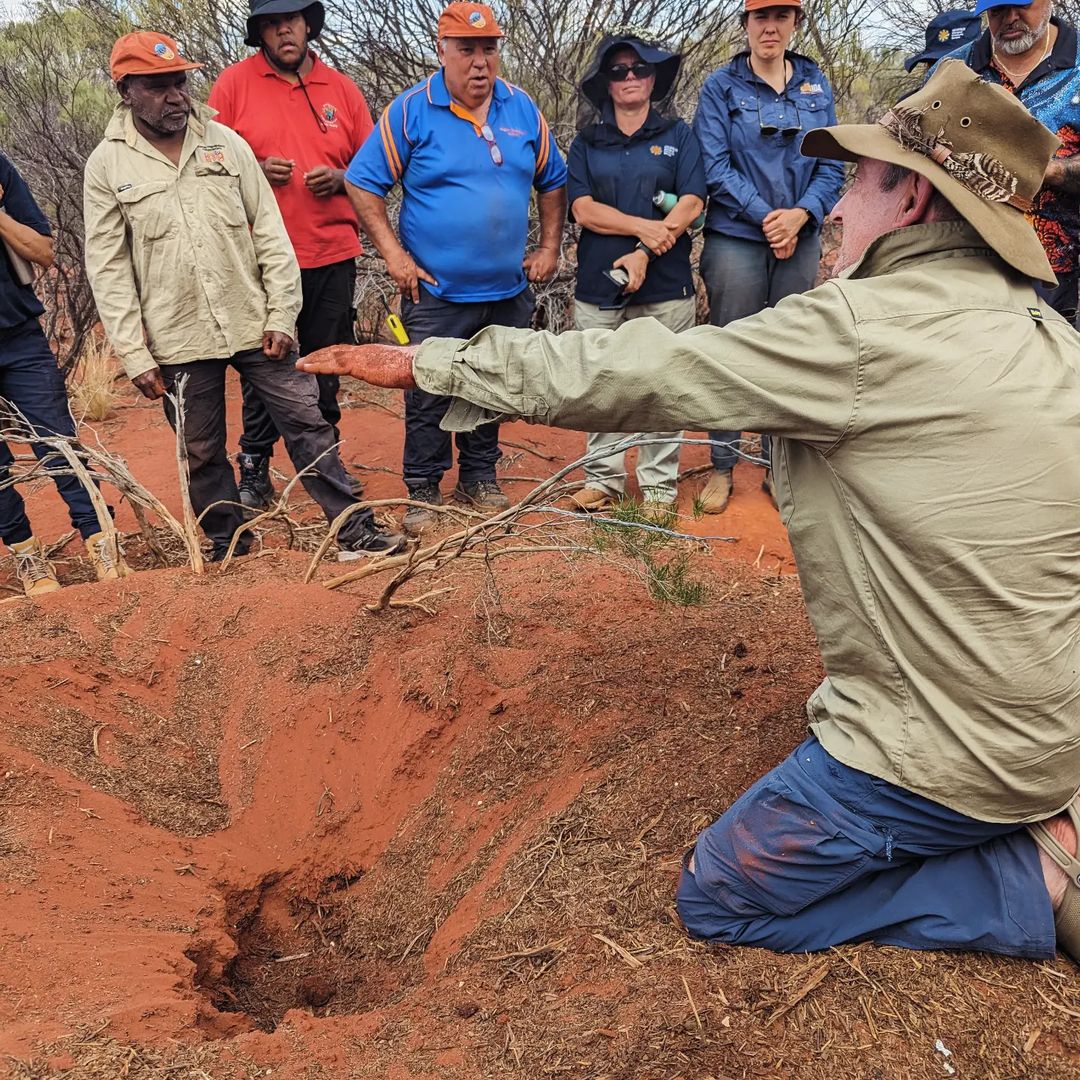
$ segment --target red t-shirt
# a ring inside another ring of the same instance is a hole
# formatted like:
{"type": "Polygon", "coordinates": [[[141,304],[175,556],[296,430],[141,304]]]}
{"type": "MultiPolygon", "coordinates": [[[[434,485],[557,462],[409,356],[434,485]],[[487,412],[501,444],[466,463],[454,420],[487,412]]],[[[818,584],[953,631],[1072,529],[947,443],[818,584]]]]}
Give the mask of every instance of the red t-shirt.
{"type": "Polygon", "coordinates": [[[303,80],[307,96],[299,84],[290,83],[273,69],[260,49],[254,56],[224,69],[211,89],[208,104],[218,112],[216,119],[233,129],[247,141],[260,161],[272,156],[296,161],[289,184],[272,187],[301,268],[316,268],[359,255],[358,221],[346,194],[316,198],[303,182],[304,174],[317,166],[345,169],[374,126],[362,92],[351,80],[324,64],[313,52],[313,69],[303,80]],[[308,103],[308,97],[326,125],[323,133],[308,103]]]}

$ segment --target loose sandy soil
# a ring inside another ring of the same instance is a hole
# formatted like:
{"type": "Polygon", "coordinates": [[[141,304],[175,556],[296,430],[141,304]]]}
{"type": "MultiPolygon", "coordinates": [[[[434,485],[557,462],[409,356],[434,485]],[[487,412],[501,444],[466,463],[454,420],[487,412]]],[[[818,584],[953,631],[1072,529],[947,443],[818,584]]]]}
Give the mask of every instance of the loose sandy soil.
{"type": "MultiPolygon", "coordinates": [[[[740,465],[732,509],[720,518],[692,518],[694,478],[686,482],[679,528],[695,535],[736,536],[735,543],[686,544],[693,576],[710,586],[702,606],[659,604],[624,565],[559,555],[456,564],[401,594],[453,586],[423,610],[367,611],[382,581],[331,591],[302,581],[309,557],[270,535],[265,553],[197,579],[184,568],[146,570],[115,584],[74,584],[44,601],[0,604],[0,1072],[18,1078],[428,1078],[545,1077],[618,1078],[867,1077],[1063,1078],[1080,1076],[1080,977],[1075,967],[860,946],[804,958],[689,943],[672,918],[680,855],[699,830],[804,736],[803,701],[822,674],[780,522],[758,487],[760,470],[740,465]]],[[[346,452],[376,499],[400,494],[398,403],[389,395],[345,413],[346,452]]],[[[173,443],[156,407],[130,399],[99,435],[127,457],[134,473],[176,509],[173,443]]],[[[565,461],[581,453],[583,436],[513,424],[504,439],[565,461]]],[[[51,541],[67,527],[56,493],[42,489],[30,499],[36,529],[51,541]]],[[[553,463],[510,446],[509,488],[522,492],[553,463]]],[[[74,543],[60,569],[69,583],[88,579],[74,543]]],[[[705,448],[686,448],[684,469],[706,462],[705,448]]],[[[149,564],[137,541],[132,561],[149,564]]],[[[126,506],[119,526],[135,529],[126,506]]]]}

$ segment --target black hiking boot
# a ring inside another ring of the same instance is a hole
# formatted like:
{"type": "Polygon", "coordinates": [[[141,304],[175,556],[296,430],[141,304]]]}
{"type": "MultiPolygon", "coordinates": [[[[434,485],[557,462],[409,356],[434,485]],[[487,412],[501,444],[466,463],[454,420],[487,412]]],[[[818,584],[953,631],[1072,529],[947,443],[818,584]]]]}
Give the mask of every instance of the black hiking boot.
{"type": "Polygon", "coordinates": [[[361,558],[396,554],[407,545],[407,537],[388,530],[371,523],[346,540],[339,538],[339,561],[350,561],[361,558]]]}
{"type": "MultiPolygon", "coordinates": [[[[436,524],[439,516],[435,511],[422,507],[409,506],[406,510],[403,521],[403,527],[406,533],[413,536],[418,536],[436,524]]],[[[443,503],[441,491],[435,483],[408,487],[408,497],[413,500],[440,507],[443,503]]]]}
{"type": "Polygon", "coordinates": [[[481,510],[490,511],[497,511],[507,509],[510,505],[510,501],[496,480],[481,480],[474,482],[459,482],[454,491],[454,497],[458,500],[481,510]]]}
{"type": "Polygon", "coordinates": [[[269,474],[270,457],[242,453],[238,453],[236,459],[239,470],[238,488],[241,502],[248,511],[259,511],[268,509],[275,492],[269,474]]]}

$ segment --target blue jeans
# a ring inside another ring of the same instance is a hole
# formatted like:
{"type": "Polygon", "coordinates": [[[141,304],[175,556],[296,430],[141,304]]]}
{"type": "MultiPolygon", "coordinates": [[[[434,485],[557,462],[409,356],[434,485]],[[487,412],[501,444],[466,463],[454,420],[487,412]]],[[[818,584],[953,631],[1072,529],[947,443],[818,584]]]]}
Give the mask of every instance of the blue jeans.
{"type": "MultiPolygon", "coordinates": [[[[37,320],[29,321],[0,331],[0,397],[15,406],[38,433],[74,436],[75,427],[69,408],[65,385],[54,356],[37,320]]],[[[73,475],[55,475],[55,483],[68,508],[71,523],[85,540],[102,529],[90,497],[80,481],[73,475]]],[[[23,499],[14,486],[0,488],[0,540],[8,544],[24,542],[33,535],[23,499]]],[[[51,454],[47,448],[34,444],[32,450],[46,468],[69,469],[66,459],[51,454]]],[[[0,442],[0,483],[7,481],[14,458],[6,443],[0,442]]]]}
{"type": "MultiPolygon", "coordinates": [[[[450,337],[467,339],[488,326],[529,327],[535,306],[532,290],[527,287],[514,297],[498,301],[480,302],[452,302],[437,298],[421,284],[419,304],[403,297],[400,316],[412,343],[417,345],[429,337],[450,337]]],[[[411,489],[428,485],[438,486],[444,473],[452,467],[451,435],[439,426],[453,399],[418,389],[405,391],[405,436],[403,474],[406,485],[411,489]]],[[[459,483],[495,480],[496,465],[500,457],[498,423],[478,426],[474,431],[457,433],[459,483]]]]}
{"type": "MultiPolygon", "coordinates": [[[[700,273],[708,294],[711,325],[720,326],[756,314],[787,296],[807,291],[813,286],[820,260],[820,233],[814,232],[800,236],[795,252],[789,260],[777,260],[767,243],[732,237],[708,230],[700,263],[700,273]]],[[[712,467],[719,471],[731,471],[737,460],[737,454],[727,445],[719,446],[715,443],[737,443],[742,437],[742,431],[710,431],[709,438],[715,442],[710,448],[712,467]]],[[[762,434],[762,449],[765,460],[770,461],[769,436],[762,434]]]]}
{"type": "Polygon", "coordinates": [[[676,905],[692,936],[792,953],[822,950],[841,943],[867,940],[917,949],[965,949],[1047,960],[1055,955],[1054,919],[1034,842],[1022,825],[979,822],[835,760],[811,736],[776,768],[759,780],[696,840],[693,872],[683,869],[676,905]]]}

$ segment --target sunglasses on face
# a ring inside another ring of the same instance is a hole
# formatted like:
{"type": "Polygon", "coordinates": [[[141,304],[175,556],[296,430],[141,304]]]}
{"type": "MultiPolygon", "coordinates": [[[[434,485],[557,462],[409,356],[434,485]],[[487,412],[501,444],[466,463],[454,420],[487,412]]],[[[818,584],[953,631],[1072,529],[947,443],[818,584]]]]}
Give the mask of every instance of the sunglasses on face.
{"type": "Polygon", "coordinates": [[[608,68],[606,73],[609,81],[616,82],[626,81],[631,73],[639,80],[652,76],[655,72],[655,64],[639,61],[632,64],[615,64],[608,68]]]}
{"type": "Polygon", "coordinates": [[[504,159],[502,153],[496,141],[492,129],[486,123],[480,127],[480,133],[488,147],[489,153],[493,162],[497,166],[502,166],[504,159]]]}

